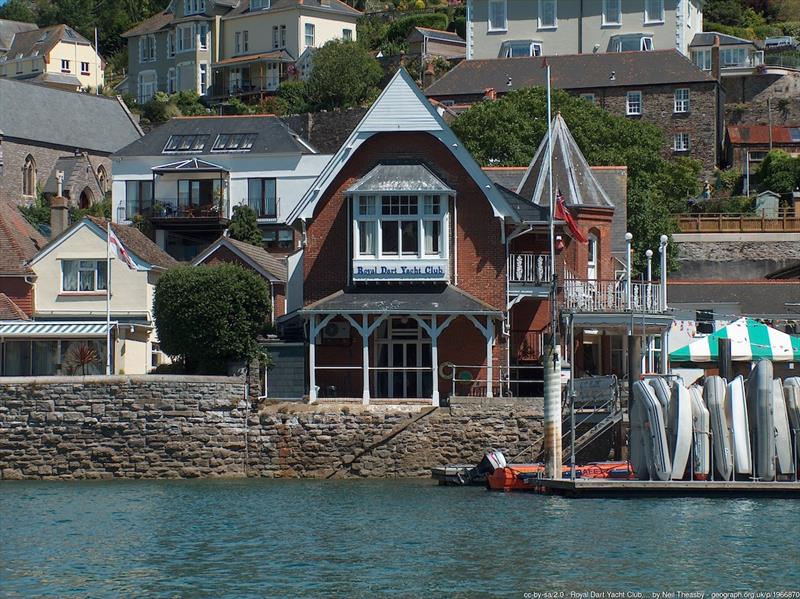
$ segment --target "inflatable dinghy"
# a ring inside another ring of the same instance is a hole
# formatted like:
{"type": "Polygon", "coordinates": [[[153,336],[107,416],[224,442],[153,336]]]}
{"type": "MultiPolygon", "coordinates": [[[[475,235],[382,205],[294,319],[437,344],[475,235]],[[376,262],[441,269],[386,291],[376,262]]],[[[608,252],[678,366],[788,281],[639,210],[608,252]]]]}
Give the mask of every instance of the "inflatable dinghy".
{"type": "Polygon", "coordinates": [[[677,480],[683,479],[685,474],[692,447],[692,404],[689,390],[678,382],[674,387],[675,392],[670,407],[669,421],[670,419],[669,434],[671,440],[672,456],[672,479],[677,480]]]}
{"type": "Polygon", "coordinates": [[[772,481],[775,477],[775,435],[772,398],[773,392],[773,370],[772,363],[768,360],[760,360],[754,368],[748,381],[747,396],[747,408],[754,464],[755,476],[763,481],[772,481]]]}
{"type": "MultiPolygon", "coordinates": [[[[673,391],[666,379],[659,377],[652,377],[647,380],[656,397],[661,404],[662,412],[665,418],[665,423],[668,442],[670,442],[669,418],[671,401],[672,402],[673,391]]],[[[670,444],[670,450],[674,449],[670,444]]]]}
{"type": "Polygon", "coordinates": [[[777,466],[779,474],[793,474],[793,459],[792,444],[787,411],[781,380],[776,378],[773,383],[773,413],[775,432],[775,443],[777,459],[777,466]]]}
{"type": "Polygon", "coordinates": [[[635,381],[634,386],[634,394],[640,398],[646,414],[646,420],[644,428],[645,434],[645,444],[649,459],[648,467],[652,478],[663,481],[669,480],[672,472],[672,466],[667,443],[664,422],[664,417],[660,403],[651,387],[642,381],[635,381]]]}
{"type": "Polygon", "coordinates": [[[794,434],[800,434],[800,378],[796,377],[791,377],[784,380],[784,392],[790,427],[793,431],[799,431],[794,434]]]}
{"type": "Polygon", "coordinates": [[[629,453],[631,466],[636,476],[640,480],[650,480],[649,467],[649,459],[645,441],[646,429],[645,431],[646,413],[640,393],[634,386],[634,394],[630,409],[630,422],[629,453]]]}
{"type": "Polygon", "coordinates": [[[750,448],[750,441],[747,409],[745,400],[744,381],[743,376],[738,376],[728,384],[728,392],[726,396],[725,407],[726,418],[731,432],[732,450],[734,472],[738,474],[749,475],[752,471],[750,448]]]}
{"type": "Polygon", "coordinates": [[[691,402],[693,427],[693,454],[692,458],[693,474],[694,478],[700,480],[707,480],[710,469],[710,444],[709,411],[704,405],[702,393],[699,387],[694,386],[689,389],[691,402]]]}
{"type": "Polygon", "coordinates": [[[711,376],[706,378],[703,391],[705,400],[709,413],[712,438],[715,470],[722,480],[731,480],[733,469],[731,441],[731,436],[725,412],[725,398],[727,391],[727,385],[726,380],[718,376],[711,376]]]}

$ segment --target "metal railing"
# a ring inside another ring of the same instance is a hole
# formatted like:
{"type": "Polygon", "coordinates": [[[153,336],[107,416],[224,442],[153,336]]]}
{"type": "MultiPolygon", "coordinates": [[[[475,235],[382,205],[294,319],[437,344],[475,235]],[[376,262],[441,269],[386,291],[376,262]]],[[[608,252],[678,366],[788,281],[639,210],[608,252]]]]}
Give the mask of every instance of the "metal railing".
{"type": "Polygon", "coordinates": [[[511,351],[517,360],[532,361],[539,360],[542,355],[545,331],[511,330],[510,335],[511,351]]]}
{"type": "Polygon", "coordinates": [[[769,66],[774,66],[792,69],[800,69],[800,52],[794,51],[776,53],[775,54],[769,53],[764,57],[764,65],[769,66]]]}
{"type": "Polygon", "coordinates": [[[210,97],[231,96],[236,96],[264,92],[273,92],[277,90],[281,82],[280,76],[276,74],[268,77],[250,77],[246,79],[236,80],[228,80],[227,82],[217,83],[210,86],[207,93],[210,97]]]}
{"type": "Polygon", "coordinates": [[[771,215],[767,212],[760,213],[711,213],[683,214],[678,216],[678,227],[682,233],[707,232],[800,232],[800,217],[793,208],[780,208],[771,215]]]}
{"type": "Polygon", "coordinates": [[[754,68],[764,64],[764,51],[756,51],[744,57],[744,60],[735,62],[728,63],[722,62],[720,67],[723,69],[750,68],[754,68]]]}
{"type": "Polygon", "coordinates": [[[162,198],[145,202],[138,205],[120,205],[118,209],[120,216],[124,215],[124,220],[131,220],[136,216],[140,216],[154,219],[177,218],[227,218],[229,213],[229,203],[227,199],[222,201],[206,201],[202,203],[187,205],[180,203],[177,198],[162,198]]]}
{"type": "Polygon", "coordinates": [[[511,253],[508,258],[507,270],[508,274],[508,279],[510,283],[523,284],[544,285],[549,284],[552,280],[552,268],[550,256],[546,254],[528,253],[511,253]]]}
{"type": "Polygon", "coordinates": [[[564,281],[564,291],[563,306],[568,310],[579,312],[622,312],[630,310],[641,313],[661,313],[665,310],[662,299],[661,286],[660,282],[635,282],[631,284],[630,294],[624,281],[585,280],[570,278],[564,281]]]}

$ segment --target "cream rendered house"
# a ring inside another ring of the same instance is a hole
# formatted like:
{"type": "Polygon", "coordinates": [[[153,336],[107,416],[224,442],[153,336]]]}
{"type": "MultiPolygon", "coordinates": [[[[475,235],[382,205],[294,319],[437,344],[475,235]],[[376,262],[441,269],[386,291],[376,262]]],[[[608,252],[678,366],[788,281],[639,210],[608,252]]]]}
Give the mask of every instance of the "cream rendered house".
{"type": "Polygon", "coordinates": [[[102,59],[97,53],[92,43],[67,25],[56,25],[50,27],[19,32],[15,34],[12,44],[5,56],[0,57],[0,77],[23,79],[31,79],[51,86],[75,91],[83,89],[96,88],[104,85],[104,68],[102,59]]]}
{"type": "MultiPolygon", "coordinates": [[[[106,228],[105,221],[88,217],[75,224],[53,240],[32,258],[28,264],[34,274],[34,319],[10,325],[0,324],[3,335],[5,362],[14,365],[16,375],[82,374],[84,369],[76,364],[78,352],[93,351],[95,358],[86,368],[86,374],[101,374],[105,372],[106,350],[106,302],[108,282],[106,228]]],[[[178,264],[135,228],[114,224],[112,228],[134,262],[135,270],[112,256],[110,269],[111,293],[111,320],[113,344],[112,373],[146,374],[163,359],[158,347],[153,318],[153,302],[155,285],[162,272],[178,264]]]]}
{"type": "Polygon", "coordinates": [[[510,57],[676,49],[684,55],[689,56],[689,45],[696,34],[703,30],[702,0],[467,0],[467,59],[505,58],[510,57]]]}
{"type": "Polygon", "coordinates": [[[210,95],[214,98],[255,95],[277,91],[280,82],[298,73],[298,60],[333,39],[356,40],[356,21],[362,14],[340,0],[242,0],[238,7],[222,18],[221,59],[213,65],[213,89],[210,95]]]}

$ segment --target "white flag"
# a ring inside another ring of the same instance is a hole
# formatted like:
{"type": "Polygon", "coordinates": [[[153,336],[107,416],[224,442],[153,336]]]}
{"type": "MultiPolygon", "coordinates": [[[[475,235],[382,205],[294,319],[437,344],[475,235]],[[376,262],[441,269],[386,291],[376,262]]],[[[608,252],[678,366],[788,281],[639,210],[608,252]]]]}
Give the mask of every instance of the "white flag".
{"type": "Polygon", "coordinates": [[[108,228],[108,243],[110,247],[119,260],[123,261],[130,269],[135,270],[137,269],[128,252],[115,234],[110,225],[108,228]]]}

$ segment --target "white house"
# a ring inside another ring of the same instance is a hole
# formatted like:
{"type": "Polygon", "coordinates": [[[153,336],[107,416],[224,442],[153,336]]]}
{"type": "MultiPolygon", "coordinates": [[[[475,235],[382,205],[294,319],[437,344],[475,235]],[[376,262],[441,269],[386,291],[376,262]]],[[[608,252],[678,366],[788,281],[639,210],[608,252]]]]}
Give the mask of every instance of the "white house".
{"type": "Polygon", "coordinates": [[[189,261],[224,232],[237,205],[248,205],[256,212],[266,249],[288,253],[298,246],[294,231],[285,220],[331,157],[319,153],[275,116],[227,116],[174,118],[118,152],[113,156],[113,218],[115,222],[127,223],[148,219],[152,226],[156,244],[178,260],[189,261]]]}

